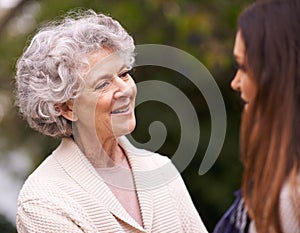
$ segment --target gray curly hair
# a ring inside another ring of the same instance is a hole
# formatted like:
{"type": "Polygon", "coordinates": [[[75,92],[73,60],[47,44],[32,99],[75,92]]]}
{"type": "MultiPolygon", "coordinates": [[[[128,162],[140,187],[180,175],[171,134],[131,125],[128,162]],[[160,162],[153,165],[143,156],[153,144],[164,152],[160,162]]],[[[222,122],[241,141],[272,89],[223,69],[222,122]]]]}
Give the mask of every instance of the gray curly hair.
{"type": "Polygon", "coordinates": [[[112,49],[125,55],[129,66],[132,66],[134,62],[134,43],[133,39],[117,21],[108,16],[95,13],[92,9],[87,11],[71,12],[61,22],[53,22],[38,31],[23,54],[18,60],[16,66],[16,103],[22,116],[26,119],[30,127],[44,134],[55,137],[68,137],[72,136],[72,122],[66,119],[62,116],[60,111],[56,106],[72,99],[76,99],[80,94],[84,86],[83,77],[89,64],[87,58],[88,54],[98,49],[105,48],[112,49]]]}

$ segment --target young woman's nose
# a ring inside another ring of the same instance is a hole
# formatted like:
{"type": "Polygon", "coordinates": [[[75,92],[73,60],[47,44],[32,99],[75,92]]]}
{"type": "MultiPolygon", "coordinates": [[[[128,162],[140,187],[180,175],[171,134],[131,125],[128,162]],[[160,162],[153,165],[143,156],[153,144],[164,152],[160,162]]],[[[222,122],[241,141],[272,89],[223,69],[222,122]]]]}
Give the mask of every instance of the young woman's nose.
{"type": "Polygon", "coordinates": [[[239,72],[238,70],[232,81],[231,82],[231,88],[236,91],[240,91],[240,76],[241,74],[239,72]]]}

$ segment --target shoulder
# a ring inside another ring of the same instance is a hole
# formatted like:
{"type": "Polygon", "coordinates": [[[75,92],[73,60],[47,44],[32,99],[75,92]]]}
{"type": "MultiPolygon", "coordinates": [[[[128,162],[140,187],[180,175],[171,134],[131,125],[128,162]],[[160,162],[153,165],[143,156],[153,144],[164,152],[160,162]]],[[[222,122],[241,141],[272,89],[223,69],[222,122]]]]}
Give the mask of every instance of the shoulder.
{"type": "MultiPolygon", "coordinates": [[[[298,232],[300,231],[300,227],[299,223],[297,219],[297,206],[299,206],[299,203],[295,203],[296,200],[299,200],[298,196],[293,197],[294,194],[299,196],[300,192],[300,186],[296,187],[296,189],[293,189],[293,188],[287,181],[283,186],[280,193],[279,202],[279,216],[281,220],[281,222],[283,233],[298,232]]],[[[251,222],[249,230],[250,233],[256,233],[255,224],[251,222]]]]}
{"type": "Polygon", "coordinates": [[[297,206],[299,206],[299,204],[300,186],[296,187],[297,188],[292,187],[290,183],[285,183],[281,191],[280,195],[279,208],[281,221],[283,229],[283,232],[298,232],[300,231],[300,227],[299,222],[297,219],[297,206]]]}
{"type": "Polygon", "coordinates": [[[58,189],[60,186],[67,185],[66,178],[67,177],[64,170],[57,161],[53,155],[56,151],[55,149],[47,158],[28,176],[23,185],[19,193],[19,202],[23,202],[32,199],[37,199],[47,197],[51,197],[55,198],[62,191],[58,189]]]}
{"type": "Polygon", "coordinates": [[[18,202],[26,202],[27,200],[44,198],[47,197],[56,197],[58,193],[62,193],[59,189],[59,183],[64,183],[59,176],[59,172],[55,168],[55,162],[51,156],[50,156],[40,164],[36,169],[25,181],[19,193],[18,202]]]}

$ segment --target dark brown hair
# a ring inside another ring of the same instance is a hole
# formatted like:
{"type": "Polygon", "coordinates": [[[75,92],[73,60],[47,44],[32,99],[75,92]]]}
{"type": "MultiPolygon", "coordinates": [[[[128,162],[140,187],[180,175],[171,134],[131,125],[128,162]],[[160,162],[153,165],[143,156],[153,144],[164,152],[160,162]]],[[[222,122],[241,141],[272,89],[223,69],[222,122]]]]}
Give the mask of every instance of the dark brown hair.
{"type": "MultiPolygon", "coordinates": [[[[250,75],[257,87],[257,93],[254,100],[243,114],[241,130],[241,151],[244,170],[242,185],[245,202],[251,218],[254,222],[258,232],[282,232],[279,215],[279,202],[280,192],[284,184],[288,182],[293,203],[299,206],[300,200],[296,191],[297,185],[296,178],[300,171],[300,66],[300,0],[271,0],[256,2],[247,8],[239,17],[238,26],[244,40],[246,49],[246,65],[250,75]]],[[[298,222],[300,214],[300,209],[295,206],[298,222]]]]}

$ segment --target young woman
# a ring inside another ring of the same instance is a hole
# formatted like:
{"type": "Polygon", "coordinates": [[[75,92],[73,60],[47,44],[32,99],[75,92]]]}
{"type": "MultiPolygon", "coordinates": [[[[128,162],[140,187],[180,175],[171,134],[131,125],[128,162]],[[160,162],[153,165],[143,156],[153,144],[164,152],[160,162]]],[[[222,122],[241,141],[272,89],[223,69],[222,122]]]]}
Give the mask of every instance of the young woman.
{"type": "Polygon", "coordinates": [[[233,51],[238,67],[237,72],[231,84],[234,90],[240,92],[241,98],[245,103],[241,128],[241,152],[244,169],[242,184],[242,195],[225,215],[216,227],[215,232],[224,232],[230,228],[232,232],[293,233],[300,232],[300,114],[300,0],[274,0],[272,1],[258,1],[246,9],[239,17],[236,38],[233,51]]]}

